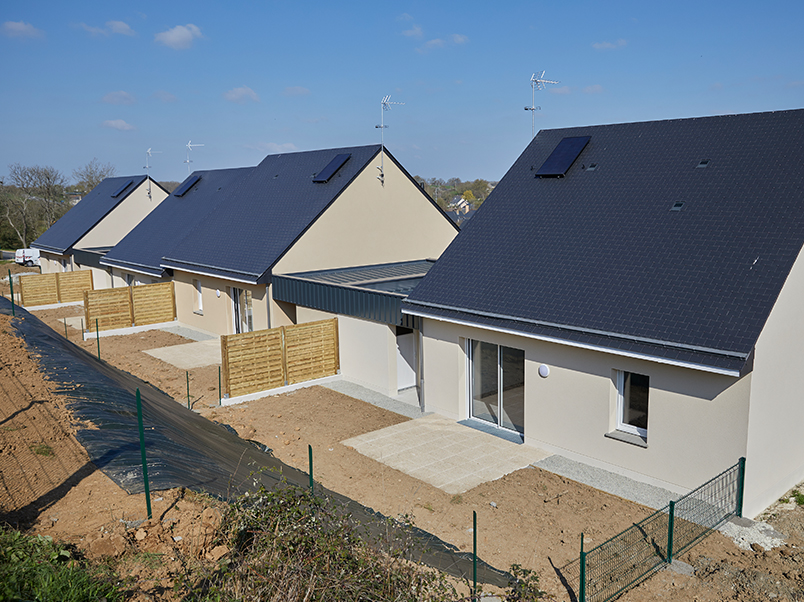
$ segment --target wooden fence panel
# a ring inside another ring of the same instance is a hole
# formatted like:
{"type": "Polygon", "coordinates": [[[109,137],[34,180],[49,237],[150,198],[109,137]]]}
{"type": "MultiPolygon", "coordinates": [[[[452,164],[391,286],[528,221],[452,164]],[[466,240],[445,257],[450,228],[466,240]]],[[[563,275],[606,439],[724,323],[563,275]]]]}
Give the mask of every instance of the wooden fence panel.
{"type": "Polygon", "coordinates": [[[285,327],[285,347],[288,384],[294,384],[336,374],[339,368],[338,334],[337,319],[321,321],[285,327]]]}
{"type": "Polygon", "coordinates": [[[60,303],[75,302],[79,302],[83,300],[83,292],[86,290],[93,290],[93,279],[91,270],[79,270],[70,272],[56,273],[58,285],[58,294],[60,303]]]}
{"type": "Polygon", "coordinates": [[[226,391],[230,397],[248,394],[283,386],[285,382],[282,357],[282,328],[257,331],[241,334],[227,335],[221,336],[221,347],[223,368],[222,373],[226,391]]]}
{"type": "Polygon", "coordinates": [[[133,321],[136,326],[153,324],[173,321],[176,317],[174,282],[168,282],[136,286],[132,287],[133,311],[133,321]]]}
{"type": "Polygon", "coordinates": [[[56,272],[48,274],[23,275],[19,277],[21,300],[21,304],[26,307],[51,304],[55,304],[59,302],[58,295],[58,285],[56,272]]]}
{"type": "Polygon", "coordinates": [[[86,327],[88,331],[95,331],[95,320],[98,319],[98,330],[107,330],[131,327],[133,319],[130,288],[107,289],[92,291],[84,291],[84,300],[86,327]]]}

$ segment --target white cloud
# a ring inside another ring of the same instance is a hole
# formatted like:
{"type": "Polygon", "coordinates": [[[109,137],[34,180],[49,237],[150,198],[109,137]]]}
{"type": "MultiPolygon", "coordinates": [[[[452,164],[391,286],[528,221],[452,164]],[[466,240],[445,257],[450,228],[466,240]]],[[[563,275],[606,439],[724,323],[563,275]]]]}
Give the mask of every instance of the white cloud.
{"type": "Polygon", "coordinates": [[[101,99],[103,103],[118,105],[128,105],[137,103],[135,97],[131,94],[125,91],[117,91],[115,92],[111,92],[107,94],[101,99]]]}
{"type": "Polygon", "coordinates": [[[174,49],[186,49],[191,47],[194,39],[203,37],[200,30],[197,26],[188,23],[186,26],[180,25],[168,30],[155,35],[155,41],[174,49]]]}
{"type": "Polygon", "coordinates": [[[553,94],[563,95],[567,95],[571,93],[570,87],[568,86],[561,86],[563,87],[555,88],[548,88],[549,92],[553,94]]]}
{"type": "Polygon", "coordinates": [[[25,38],[39,38],[44,37],[44,32],[38,29],[29,23],[21,22],[6,21],[3,24],[1,29],[3,34],[8,37],[25,38]]]}
{"type": "Polygon", "coordinates": [[[458,44],[462,44],[467,43],[469,39],[467,36],[460,34],[454,34],[451,36],[453,43],[458,44]]]}
{"type": "Polygon", "coordinates": [[[623,47],[627,45],[627,41],[624,39],[620,39],[615,42],[601,42],[592,44],[593,48],[597,50],[610,50],[623,47]]]}
{"type": "Polygon", "coordinates": [[[260,143],[245,145],[245,148],[252,150],[256,150],[260,152],[274,154],[278,154],[297,151],[299,149],[292,143],[288,143],[280,144],[272,142],[260,142],[260,143]]]}
{"type": "Polygon", "coordinates": [[[243,86],[227,91],[223,96],[228,101],[243,104],[250,100],[255,102],[259,102],[259,96],[249,87],[243,86]]]}
{"type": "Polygon", "coordinates": [[[423,37],[423,32],[422,28],[418,25],[414,24],[411,29],[405,30],[401,33],[404,35],[410,37],[414,37],[419,38],[423,37]]]}
{"type": "Polygon", "coordinates": [[[310,95],[310,90],[304,87],[300,86],[292,86],[284,88],[283,95],[288,97],[310,95]]]}
{"type": "Polygon", "coordinates": [[[129,36],[133,36],[136,35],[129,25],[124,22],[120,21],[107,21],[106,25],[112,33],[129,36]]]}
{"type": "Polygon", "coordinates": [[[168,103],[176,102],[178,100],[176,96],[164,90],[157,90],[152,96],[157,99],[163,102],[168,103]]]}
{"type": "Polygon", "coordinates": [[[422,46],[416,49],[418,53],[426,53],[433,49],[442,47],[446,44],[443,39],[436,38],[428,41],[422,46]]]}
{"type": "Polygon", "coordinates": [[[595,94],[602,93],[605,89],[601,86],[603,85],[595,84],[596,85],[591,85],[584,88],[583,92],[586,94],[595,94]]]}
{"type": "Polygon", "coordinates": [[[78,27],[80,27],[93,36],[98,36],[102,35],[104,36],[108,35],[108,31],[102,28],[90,26],[83,22],[78,24],[78,27]]]}
{"type": "Polygon", "coordinates": [[[401,21],[408,21],[413,20],[413,18],[410,14],[406,13],[402,13],[402,14],[396,17],[396,20],[401,21]]]}
{"type": "Polygon", "coordinates": [[[136,129],[133,125],[129,124],[120,118],[115,120],[107,120],[102,123],[102,127],[124,131],[132,130],[136,129]]]}

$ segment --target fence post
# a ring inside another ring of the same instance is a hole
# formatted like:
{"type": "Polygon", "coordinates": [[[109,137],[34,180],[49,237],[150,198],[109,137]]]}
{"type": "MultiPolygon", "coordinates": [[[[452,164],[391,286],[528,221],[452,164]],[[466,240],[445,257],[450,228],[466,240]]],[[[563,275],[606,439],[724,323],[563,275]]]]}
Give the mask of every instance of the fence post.
{"type": "Polygon", "coordinates": [[[136,388],[136,398],[138,422],[140,443],[141,457],[143,472],[144,485],[147,511],[147,518],[152,519],[152,513],[150,500],[149,481],[147,469],[147,465],[143,424],[141,398],[139,388],[136,388]]]}
{"type": "Polygon", "coordinates": [[[68,339],[69,339],[68,334],[66,320],[66,316],[64,319],[65,334],[65,338],[68,339]]]}
{"type": "Polygon", "coordinates": [[[674,523],[674,517],[675,501],[670,500],[669,505],[668,530],[667,551],[667,560],[668,564],[671,564],[673,560],[673,545],[674,523]]]}
{"type": "Polygon", "coordinates": [[[221,390],[221,366],[219,366],[218,374],[219,378],[219,388],[218,386],[219,394],[219,401],[218,405],[220,406],[222,397],[221,390]]]}
{"type": "Polygon", "coordinates": [[[8,271],[9,277],[10,292],[11,296],[12,317],[15,317],[15,304],[14,300],[13,281],[13,280],[10,268],[8,271]]]}
{"type": "Polygon", "coordinates": [[[99,335],[98,318],[96,318],[96,329],[97,349],[98,357],[99,361],[101,360],[100,349],[99,335]]]}
{"type": "Polygon", "coordinates": [[[744,486],[745,480],[745,464],[746,460],[745,457],[740,457],[738,464],[738,480],[737,489],[736,512],[736,517],[743,517],[744,486]]]}
{"type": "Polygon", "coordinates": [[[190,391],[189,386],[189,371],[186,371],[187,396],[187,409],[191,409],[190,391]]]}
{"type": "Polygon", "coordinates": [[[580,570],[579,585],[579,602],[586,602],[586,554],[584,551],[584,534],[581,532],[581,547],[579,563],[580,563],[579,570],[580,570]]]}
{"type": "Polygon", "coordinates": [[[472,598],[473,602],[477,602],[477,516],[476,511],[473,511],[473,581],[472,598]]]}
{"type": "Polygon", "coordinates": [[[310,444],[308,444],[309,471],[309,486],[312,493],[314,491],[313,468],[313,455],[312,448],[310,444]]]}

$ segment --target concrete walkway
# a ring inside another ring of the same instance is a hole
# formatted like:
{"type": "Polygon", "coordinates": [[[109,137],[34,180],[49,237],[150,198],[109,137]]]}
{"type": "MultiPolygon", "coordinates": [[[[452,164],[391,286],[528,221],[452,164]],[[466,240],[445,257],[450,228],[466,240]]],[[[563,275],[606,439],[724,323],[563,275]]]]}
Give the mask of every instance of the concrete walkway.
{"type": "Polygon", "coordinates": [[[452,420],[435,414],[426,416],[345,440],[343,444],[354,448],[360,453],[452,494],[462,493],[484,482],[498,479],[505,475],[530,465],[546,457],[547,453],[534,447],[519,445],[459,424],[452,420]]]}
{"type": "Polygon", "coordinates": [[[221,363],[221,342],[217,339],[196,342],[176,345],[143,351],[145,353],[181,369],[187,370],[221,363]]]}

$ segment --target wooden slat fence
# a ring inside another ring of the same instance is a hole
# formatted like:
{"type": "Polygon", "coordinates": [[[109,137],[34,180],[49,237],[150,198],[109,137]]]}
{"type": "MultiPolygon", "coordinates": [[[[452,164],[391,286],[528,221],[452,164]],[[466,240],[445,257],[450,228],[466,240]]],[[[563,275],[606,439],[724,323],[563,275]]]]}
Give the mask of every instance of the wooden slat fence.
{"type": "Polygon", "coordinates": [[[239,334],[221,336],[222,376],[224,391],[231,397],[248,394],[336,374],[339,369],[338,327],[336,318],[322,321],[239,334]]]}
{"type": "Polygon", "coordinates": [[[96,318],[98,321],[98,330],[110,330],[172,321],[176,319],[175,294],[173,282],[169,282],[94,291],[85,291],[84,300],[86,327],[87,331],[94,331],[96,318]]]}
{"type": "Polygon", "coordinates": [[[19,276],[21,304],[25,307],[82,301],[84,291],[93,290],[92,270],[80,270],[78,271],[28,275],[19,276]]]}

